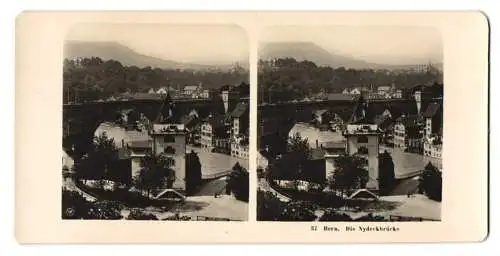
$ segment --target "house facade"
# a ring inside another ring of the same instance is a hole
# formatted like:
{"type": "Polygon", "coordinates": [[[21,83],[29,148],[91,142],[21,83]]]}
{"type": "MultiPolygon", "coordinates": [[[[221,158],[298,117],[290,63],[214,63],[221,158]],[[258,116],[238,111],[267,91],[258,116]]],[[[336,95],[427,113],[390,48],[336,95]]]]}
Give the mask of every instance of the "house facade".
{"type": "Polygon", "coordinates": [[[365,188],[377,191],[379,190],[379,169],[378,165],[379,145],[379,131],[377,125],[369,124],[348,124],[344,134],[347,140],[346,147],[346,153],[350,155],[356,155],[366,160],[365,167],[368,171],[369,178],[365,188]]]}
{"type": "Polygon", "coordinates": [[[201,147],[207,150],[212,151],[214,148],[229,149],[229,132],[230,126],[227,122],[226,117],[223,115],[214,116],[210,115],[207,119],[202,122],[201,127],[201,136],[200,141],[201,147]]]}
{"type": "Polygon", "coordinates": [[[223,90],[221,93],[221,95],[223,102],[225,113],[227,113],[234,108],[233,107],[231,104],[235,100],[239,98],[238,92],[237,92],[233,90],[223,90]]]}
{"type": "Polygon", "coordinates": [[[231,129],[231,155],[239,158],[248,159],[249,151],[249,104],[245,102],[240,102],[231,113],[230,117],[232,126],[231,129]]]}
{"type": "Polygon", "coordinates": [[[434,137],[425,138],[424,145],[424,155],[427,156],[435,158],[442,159],[442,138],[439,136],[432,136],[434,137]]]}
{"type": "Polygon", "coordinates": [[[441,159],[442,155],[442,136],[443,118],[442,107],[440,103],[430,103],[427,108],[423,115],[425,119],[425,129],[424,136],[425,134],[424,145],[424,155],[432,157],[441,159]]]}
{"type": "Polygon", "coordinates": [[[443,124],[443,116],[441,104],[437,103],[430,103],[427,108],[423,114],[423,116],[425,119],[425,137],[431,137],[431,135],[436,134],[441,134],[441,132],[443,124]]]}
{"type": "Polygon", "coordinates": [[[400,89],[398,89],[394,92],[393,97],[393,98],[398,99],[402,99],[403,97],[403,91],[400,89]]]}
{"type": "Polygon", "coordinates": [[[175,172],[175,176],[173,181],[172,188],[177,190],[184,191],[186,190],[186,165],[185,161],[186,145],[186,131],[183,124],[171,123],[167,123],[163,124],[154,124],[150,132],[152,140],[152,148],[153,154],[166,156],[172,159],[172,168],[175,172]]]}
{"type": "Polygon", "coordinates": [[[391,86],[379,86],[377,89],[377,93],[382,96],[389,95],[391,94],[391,86]]]}
{"type": "Polygon", "coordinates": [[[197,95],[202,89],[202,88],[201,84],[197,85],[186,85],[183,90],[183,94],[187,96],[197,95]]]}
{"type": "Polygon", "coordinates": [[[393,135],[393,139],[394,147],[399,148],[403,150],[407,150],[412,151],[421,152],[423,147],[423,123],[421,117],[417,115],[407,116],[403,115],[397,119],[394,125],[393,135]]]}

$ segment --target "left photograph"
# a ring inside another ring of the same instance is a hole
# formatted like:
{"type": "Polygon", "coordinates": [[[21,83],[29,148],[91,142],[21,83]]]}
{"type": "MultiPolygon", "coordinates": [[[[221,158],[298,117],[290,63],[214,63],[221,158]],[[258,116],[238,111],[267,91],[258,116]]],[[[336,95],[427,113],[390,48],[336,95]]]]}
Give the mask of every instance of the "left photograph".
{"type": "Polygon", "coordinates": [[[100,219],[198,221],[247,221],[249,190],[249,134],[250,100],[248,38],[245,30],[235,25],[179,25],[163,24],[85,23],[73,27],[68,31],[64,45],[63,75],[62,219],[100,219]]]}

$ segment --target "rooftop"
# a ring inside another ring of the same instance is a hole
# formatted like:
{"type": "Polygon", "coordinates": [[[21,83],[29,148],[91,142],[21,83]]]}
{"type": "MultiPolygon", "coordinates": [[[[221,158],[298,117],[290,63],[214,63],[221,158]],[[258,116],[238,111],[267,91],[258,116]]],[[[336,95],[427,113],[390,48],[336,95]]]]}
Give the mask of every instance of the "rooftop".
{"type": "Polygon", "coordinates": [[[146,131],[132,130],[126,129],[116,124],[109,122],[105,122],[100,124],[94,133],[94,136],[99,136],[105,133],[107,137],[114,140],[115,146],[119,148],[126,145],[129,145],[133,141],[149,140],[149,136],[146,131]],[[123,145],[122,144],[123,141],[123,145]]]}
{"type": "Polygon", "coordinates": [[[429,118],[433,117],[440,111],[441,105],[437,103],[433,103],[429,104],[426,110],[423,114],[424,117],[429,118]]]}
{"type": "Polygon", "coordinates": [[[247,112],[248,108],[248,104],[241,102],[240,103],[239,102],[233,111],[232,110],[231,117],[233,117],[238,118],[242,116],[247,112]]]}
{"type": "Polygon", "coordinates": [[[185,127],[184,124],[153,124],[153,127],[151,132],[154,134],[163,134],[178,133],[182,133],[185,131],[185,127]]]}
{"type": "Polygon", "coordinates": [[[323,109],[315,111],[315,113],[313,113],[317,116],[320,116],[328,112],[328,110],[326,109],[323,109]]]}
{"type": "Polygon", "coordinates": [[[323,159],[325,155],[325,152],[323,150],[319,149],[312,149],[311,152],[311,160],[314,160],[323,159]]]}
{"type": "Polygon", "coordinates": [[[218,115],[214,116],[209,116],[206,120],[207,123],[214,128],[217,128],[222,127],[226,125],[226,116],[224,115],[218,115]]]}
{"type": "Polygon", "coordinates": [[[198,90],[196,89],[201,88],[201,86],[197,85],[186,85],[184,88],[184,90],[198,90]]]}
{"type": "Polygon", "coordinates": [[[325,143],[334,142],[343,142],[345,139],[340,131],[335,132],[330,130],[321,130],[317,128],[313,125],[306,123],[296,123],[291,129],[288,134],[290,138],[291,137],[298,133],[303,139],[307,139],[310,147],[314,148],[327,145],[325,143]]]}
{"type": "Polygon", "coordinates": [[[418,126],[421,120],[421,117],[417,115],[403,116],[405,115],[401,116],[396,120],[396,121],[403,124],[403,125],[407,127],[414,126],[418,126]]]}
{"type": "Polygon", "coordinates": [[[351,125],[347,125],[346,133],[347,135],[354,134],[378,134],[378,126],[374,124],[349,124],[351,125]]]}
{"type": "Polygon", "coordinates": [[[133,141],[129,144],[129,148],[136,148],[138,149],[151,148],[152,144],[151,143],[152,141],[148,139],[148,140],[133,141]]]}

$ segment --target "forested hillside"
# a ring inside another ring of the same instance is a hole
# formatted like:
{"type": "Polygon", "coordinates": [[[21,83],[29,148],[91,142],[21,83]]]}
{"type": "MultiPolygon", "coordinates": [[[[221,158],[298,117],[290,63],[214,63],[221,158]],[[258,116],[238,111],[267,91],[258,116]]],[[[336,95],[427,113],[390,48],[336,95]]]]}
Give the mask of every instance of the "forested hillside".
{"type": "Polygon", "coordinates": [[[434,84],[435,83],[442,84],[443,77],[443,73],[433,66],[428,66],[425,70],[417,71],[393,71],[382,69],[378,70],[370,69],[347,69],[343,67],[337,68],[333,68],[326,66],[319,66],[309,60],[298,61],[292,58],[281,58],[271,61],[259,60],[259,71],[258,78],[260,102],[264,101],[269,98],[267,94],[273,94],[273,99],[282,100],[300,99],[321,91],[339,93],[345,88],[351,88],[365,86],[371,86],[375,89],[379,86],[390,85],[394,84],[398,88],[408,89],[418,85],[434,84]]]}
{"type": "Polygon", "coordinates": [[[64,100],[77,98],[79,102],[103,99],[107,97],[128,91],[133,93],[136,92],[146,92],[152,88],[158,88],[169,85],[173,87],[182,89],[186,85],[197,85],[201,83],[204,88],[218,89],[225,85],[237,85],[249,82],[248,70],[236,67],[231,71],[222,71],[218,70],[208,71],[187,70],[173,69],[163,69],[151,67],[140,68],[135,66],[124,66],[120,62],[113,60],[104,61],[98,57],[82,58],[78,63],[74,60],[65,59],[63,66],[63,84],[64,100]]]}

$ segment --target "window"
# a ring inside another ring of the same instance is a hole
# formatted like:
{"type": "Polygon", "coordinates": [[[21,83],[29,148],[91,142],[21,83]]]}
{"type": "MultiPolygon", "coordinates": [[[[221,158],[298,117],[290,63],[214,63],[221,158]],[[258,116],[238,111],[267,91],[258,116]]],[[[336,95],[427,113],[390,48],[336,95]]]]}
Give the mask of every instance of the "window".
{"type": "Polygon", "coordinates": [[[175,137],[172,135],[165,135],[164,138],[164,142],[167,143],[171,143],[175,142],[175,137]]]}
{"type": "Polygon", "coordinates": [[[366,165],[368,165],[368,159],[364,158],[361,158],[361,164],[366,165]]]}
{"type": "Polygon", "coordinates": [[[169,165],[171,166],[175,166],[175,160],[174,159],[169,157],[167,160],[169,165]]]}
{"type": "Polygon", "coordinates": [[[168,148],[167,146],[164,150],[164,153],[171,154],[175,154],[176,151],[175,150],[173,147],[168,146],[168,148]]]}
{"type": "Polygon", "coordinates": [[[362,136],[358,137],[358,143],[368,143],[368,137],[366,136],[362,136]]]}
{"type": "Polygon", "coordinates": [[[368,148],[364,147],[359,147],[358,150],[358,154],[360,154],[364,155],[368,154],[368,148]]]}

